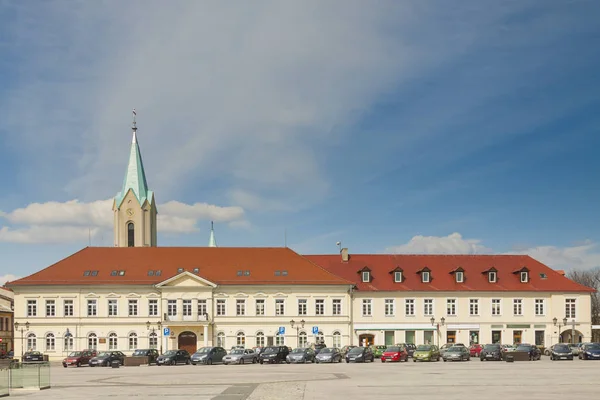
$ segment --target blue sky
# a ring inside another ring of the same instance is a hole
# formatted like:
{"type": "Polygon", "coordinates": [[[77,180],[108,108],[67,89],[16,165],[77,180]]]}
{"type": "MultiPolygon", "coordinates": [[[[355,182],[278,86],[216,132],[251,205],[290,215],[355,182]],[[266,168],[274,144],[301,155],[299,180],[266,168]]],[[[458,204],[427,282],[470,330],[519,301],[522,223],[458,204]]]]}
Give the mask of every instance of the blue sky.
{"type": "Polygon", "coordinates": [[[465,0],[451,6],[445,1],[379,1],[376,6],[364,1],[255,2],[234,7],[218,2],[181,1],[168,7],[161,1],[81,2],[57,1],[3,2],[0,19],[0,277],[23,276],[44,267],[87,245],[90,231],[93,245],[112,245],[110,199],[120,190],[129,151],[131,108],[138,109],[138,135],[150,187],[156,192],[160,216],[159,245],[206,245],[211,220],[215,220],[217,240],[220,246],[282,246],[287,232],[287,245],[302,253],[334,253],[339,241],[352,252],[527,253],[556,268],[590,268],[600,265],[599,233],[600,65],[600,4],[596,1],[498,1],[465,0]]]}

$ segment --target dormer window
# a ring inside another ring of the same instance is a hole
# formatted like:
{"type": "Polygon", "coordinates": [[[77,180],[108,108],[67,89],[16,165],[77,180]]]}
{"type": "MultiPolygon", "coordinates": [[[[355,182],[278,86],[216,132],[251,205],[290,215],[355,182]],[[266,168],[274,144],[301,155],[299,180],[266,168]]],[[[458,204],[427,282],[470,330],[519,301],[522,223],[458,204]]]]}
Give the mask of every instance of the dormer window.
{"type": "Polygon", "coordinates": [[[491,283],[496,283],[497,279],[497,275],[496,271],[489,271],[488,274],[488,281],[491,283]]]}
{"type": "Polygon", "coordinates": [[[464,281],[464,272],[462,271],[457,271],[455,274],[455,279],[457,283],[463,283],[464,281]]]}
{"type": "Polygon", "coordinates": [[[422,282],[425,283],[429,283],[430,281],[430,272],[428,271],[423,271],[421,274],[422,282]]]}
{"type": "Polygon", "coordinates": [[[527,283],[528,281],[528,272],[526,271],[521,271],[520,273],[520,277],[521,283],[527,283]]]}
{"type": "Polygon", "coordinates": [[[370,272],[368,271],[362,271],[362,282],[370,282],[370,272]]]}
{"type": "Polygon", "coordinates": [[[399,283],[403,282],[402,281],[402,272],[400,271],[395,271],[394,274],[394,282],[399,283]]]}

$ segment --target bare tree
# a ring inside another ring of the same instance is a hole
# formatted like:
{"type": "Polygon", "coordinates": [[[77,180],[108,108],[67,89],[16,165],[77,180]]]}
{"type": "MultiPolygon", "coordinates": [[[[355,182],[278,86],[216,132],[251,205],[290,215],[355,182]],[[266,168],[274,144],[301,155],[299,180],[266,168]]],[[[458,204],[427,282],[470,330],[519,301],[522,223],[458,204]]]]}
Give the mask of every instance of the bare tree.
{"type": "MultiPolygon", "coordinates": [[[[600,269],[594,269],[590,270],[572,270],[567,275],[568,278],[582,285],[595,289],[597,291],[591,294],[591,321],[593,325],[600,325],[600,269]]],[[[596,342],[600,341],[600,331],[597,330],[592,332],[592,341],[596,342]]]]}

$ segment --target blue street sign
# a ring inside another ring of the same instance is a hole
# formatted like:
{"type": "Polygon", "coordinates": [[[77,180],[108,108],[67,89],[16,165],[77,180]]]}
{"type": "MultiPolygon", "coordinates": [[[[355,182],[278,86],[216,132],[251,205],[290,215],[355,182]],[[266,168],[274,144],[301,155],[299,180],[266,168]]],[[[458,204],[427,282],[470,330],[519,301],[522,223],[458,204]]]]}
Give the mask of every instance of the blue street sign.
{"type": "Polygon", "coordinates": [[[318,326],[313,326],[312,329],[312,333],[315,335],[317,335],[319,331],[318,328],[318,326]]]}
{"type": "Polygon", "coordinates": [[[280,327],[279,328],[278,334],[281,335],[285,334],[285,327],[282,326],[280,327]]]}
{"type": "Polygon", "coordinates": [[[169,336],[170,334],[170,328],[166,327],[163,330],[163,335],[165,336],[169,336]]]}

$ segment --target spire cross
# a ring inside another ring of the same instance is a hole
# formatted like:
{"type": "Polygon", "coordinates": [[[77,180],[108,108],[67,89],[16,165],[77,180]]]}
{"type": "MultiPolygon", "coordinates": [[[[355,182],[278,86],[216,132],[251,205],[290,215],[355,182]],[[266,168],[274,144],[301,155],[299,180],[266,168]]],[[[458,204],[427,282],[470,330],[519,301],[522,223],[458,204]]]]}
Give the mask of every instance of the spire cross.
{"type": "Polygon", "coordinates": [[[136,112],[135,107],[132,111],[133,115],[133,123],[132,128],[135,132],[137,130],[136,123],[136,112]]]}

